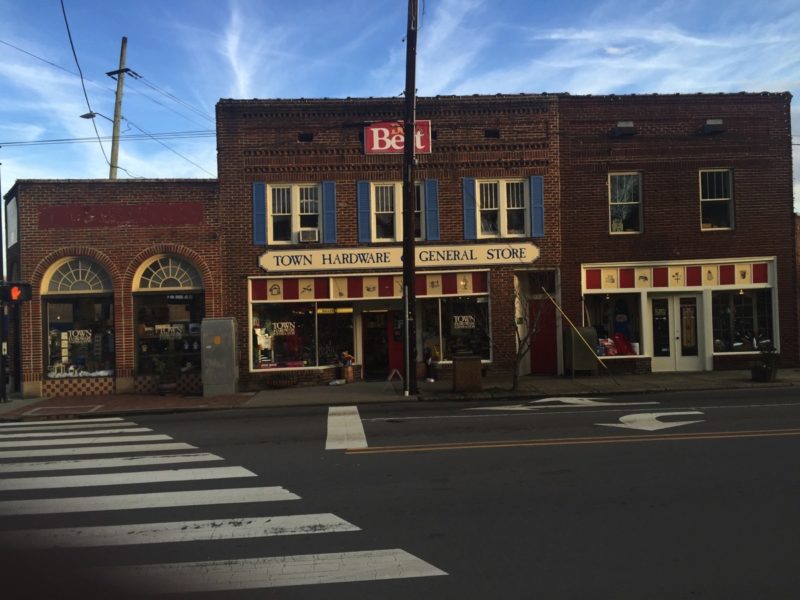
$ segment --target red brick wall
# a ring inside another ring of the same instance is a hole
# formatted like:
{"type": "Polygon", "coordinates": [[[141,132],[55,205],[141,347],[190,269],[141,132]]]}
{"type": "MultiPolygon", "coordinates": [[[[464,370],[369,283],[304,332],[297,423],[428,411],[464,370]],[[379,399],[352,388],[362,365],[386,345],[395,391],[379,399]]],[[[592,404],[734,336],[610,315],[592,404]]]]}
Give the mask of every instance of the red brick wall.
{"type": "Polygon", "coordinates": [[[673,261],[754,256],[777,256],[779,313],[783,364],[798,362],[795,250],[795,223],[793,209],[790,120],[790,94],[723,94],[575,97],[560,97],[563,260],[562,297],[568,316],[580,321],[580,263],[607,261],[673,261]],[[643,233],[636,235],[609,235],[607,173],[622,170],[643,172],[643,233]],[[729,168],[734,171],[735,229],[728,231],[700,231],[698,169],[729,168]],[[633,120],[637,132],[635,136],[614,138],[610,132],[620,120],[633,120]],[[704,136],[699,131],[707,118],[723,118],[726,132],[704,136]]]}
{"type": "Polygon", "coordinates": [[[58,259],[71,256],[85,256],[94,260],[108,272],[114,288],[115,330],[117,359],[116,376],[132,377],[134,368],[134,346],[132,289],[134,272],[148,258],[159,253],[175,253],[186,258],[196,266],[202,275],[206,301],[206,316],[222,316],[218,273],[220,269],[218,248],[217,183],[212,180],[21,180],[7,195],[17,198],[19,218],[19,243],[10,255],[10,260],[19,270],[20,280],[32,282],[33,300],[21,305],[22,355],[22,381],[41,381],[45,368],[43,361],[43,317],[39,291],[46,271],[58,259]],[[86,215],[103,215],[103,222],[99,225],[86,215]],[[63,217],[63,227],[58,225],[57,215],[63,217]]]}
{"type": "MultiPolygon", "coordinates": [[[[361,136],[365,123],[402,118],[402,99],[356,99],[352,100],[329,100],[253,101],[223,100],[217,106],[220,202],[227,209],[222,227],[224,276],[227,290],[224,312],[236,317],[240,327],[241,376],[244,386],[255,385],[269,376],[260,374],[248,375],[248,350],[246,276],[263,275],[257,259],[268,248],[252,245],[251,184],[256,181],[289,182],[336,181],[337,245],[357,246],[356,180],[401,181],[402,155],[364,155],[361,136]],[[313,134],[313,142],[297,142],[300,132],[313,134]]],[[[416,179],[438,179],[439,187],[440,244],[463,244],[463,215],[462,178],[545,176],[545,237],[533,240],[542,253],[535,266],[555,268],[560,260],[559,210],[558,125],[555,96],[522,95],[518,96],[447,97],[419,98],[417,119],[431,119],[434,138],[432,154],[418,155],[416,179]],[[486,129],[499,129],[500,138],[485,137],[486,129]]],[[[495,367],[507,369],[508,344],[513,344],[513,278],[510,270],[497,268],[491,275],[492,321],[495,349],[502,345],[495,367]]]]}

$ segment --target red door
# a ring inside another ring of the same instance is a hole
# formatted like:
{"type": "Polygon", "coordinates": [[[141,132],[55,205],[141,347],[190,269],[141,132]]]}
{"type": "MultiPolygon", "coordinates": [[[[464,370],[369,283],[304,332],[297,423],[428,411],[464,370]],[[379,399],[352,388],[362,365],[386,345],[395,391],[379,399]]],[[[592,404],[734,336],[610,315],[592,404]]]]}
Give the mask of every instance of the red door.
{"type": "Polygon", "coordinates": [[[557,358],[556,328],[555,309],[552,303],[547,299],[538,299],[529,301],[529,323],[532,327],[538,321],[538,329],[532,341],[530,350],[531,364],[531,370],[532,374],[553,375],[557,374],[558,363],[557,358]]]}
{"type": "Polygon", "coordinates": [[[405,329],[405,324],[402,318],[402,312],[396,311],[389,311],[387,321],[387,329],[389,372],[390,374],[396,368],[403,377],[404,362],[403,358],[405,329]]]}

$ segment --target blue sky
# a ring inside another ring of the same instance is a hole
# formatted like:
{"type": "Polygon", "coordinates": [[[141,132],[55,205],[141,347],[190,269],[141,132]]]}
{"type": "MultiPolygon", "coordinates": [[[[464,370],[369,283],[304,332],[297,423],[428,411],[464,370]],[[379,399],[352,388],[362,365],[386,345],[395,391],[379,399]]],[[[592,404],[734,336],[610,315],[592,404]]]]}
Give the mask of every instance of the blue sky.
{"type": "MultiPolygon", "coordinates": [[[[128,37],[127,65],[144,78],[126,78],[122,131],[145,139],[121,140],[119,177],[216,177],[213,107],[219,98],[266,98],[398,96],[404,87],[407,0],[63,0],[92,111],[113,116],[115,82],[104,74],[118,67],[121,36],[128,37]],[[203,132],[192,137],[148,138],[144,133],[203,132]]],[[[791,91],[795,97],[792,113],[796,145],[800,143],[800,4],[796,0],[562,1],[515,0],[420,0],[421,21],[417,79],[419,95],[563,92],[586,94],[791,91]]],[[[19,178],[106,178],[109,167],[97,140],[72,144],[18,145],[13,142],[95,137],[92,122],[78,117],[88,111],[70,46],[59,0],[0,0],[0,156],[3,194],[19,178]]],[[[800,146],[795,146],[795,207],[800,206],[800,146]]],[[[101,118],[94,120],[102,136],[111,136],[111,123],[101,118]]],[[[111,142],[103,141],[108,156],[111,142]]]]}

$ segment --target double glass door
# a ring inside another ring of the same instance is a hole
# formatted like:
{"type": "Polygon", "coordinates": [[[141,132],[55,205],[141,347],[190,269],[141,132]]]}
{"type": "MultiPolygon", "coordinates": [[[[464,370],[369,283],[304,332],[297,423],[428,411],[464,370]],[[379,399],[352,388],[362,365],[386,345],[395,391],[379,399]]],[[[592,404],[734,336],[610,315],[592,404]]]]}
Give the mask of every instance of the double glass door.
{"type": "Polygon", "coordinates": [[[652,371],[696,371],[703,370],[703,356],[700,335],[702,330],[699,325],[700,309],[700,297],[696,295],[671,295],[651,297],[652,339],[652,371]]]}

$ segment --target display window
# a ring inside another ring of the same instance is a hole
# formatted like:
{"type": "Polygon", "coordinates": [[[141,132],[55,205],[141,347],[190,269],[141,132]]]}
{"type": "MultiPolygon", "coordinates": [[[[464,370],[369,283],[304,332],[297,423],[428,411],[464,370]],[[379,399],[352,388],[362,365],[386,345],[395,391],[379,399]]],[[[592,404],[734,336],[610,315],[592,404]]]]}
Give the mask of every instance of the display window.
{"type": "Polygon", "coordinates": [[[712,293],[712,310],[714,345],[714,353],[747,352],[758,351],[774,347],[772,308],[772,289],[759,289],[757,290],[722,291],[712,293]]]}
{"type": "Polygon", "coordinates": [[[353,306],[348,304],[326,303],[276,303],[254,305],[252,311],[253,359],[252,368],[257,369],[293,368],[339,365],[343,354],[353,354],[353,306]]]}
{"type": "Polygon", "coordinates": [[[143,265],[136,279],[137,287],[134,291],[134,308],[136,335],[137,374],[156,376],[162,382],[176,381],[181,374],[201,372],[201,324],[205,314],[205,301],[201,278],[196,268],[183,258],[174,256],[158,256],[143,265]]]}
{"type": "Polygon", "coordinates": [[[114,307],[111,281],[106,272],[100,266],[84,257],[65,259],[53,266],[47,277],[43,300],[46,349],[45,354],[46,377],[51,379],[85,377],[105,377],[114,375],[115,359],[114,307]]]}
{"type": "Polygon", "coordinates": [[[490,360],[491,356],[490,344],[489,309],[488,297],[481,296],[477,297],[440,298],[440,315],[443,355],[443,360],[453,360],[454,356],[465,355],[478,356],[484,360],[490,360]]]}
{"type": "Polygon", "coordinates": [[[617,356],[636,355],[641,353],[641,299],[639,294],[610,294],[602,295],[597,294],[585,296],[585,309],[588,320],[587,325],[596,328],[598,343],[597,354],[607,356],[617,356]]]}

